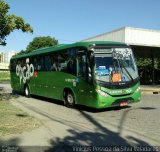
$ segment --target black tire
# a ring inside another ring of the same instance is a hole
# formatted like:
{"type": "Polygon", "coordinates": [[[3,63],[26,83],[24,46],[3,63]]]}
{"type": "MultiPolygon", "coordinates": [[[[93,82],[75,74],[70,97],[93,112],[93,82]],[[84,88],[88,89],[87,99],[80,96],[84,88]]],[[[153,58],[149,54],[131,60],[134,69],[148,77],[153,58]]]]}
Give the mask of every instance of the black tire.
{"type": "Polygon", "coordinates": [[[24,92],[25,96],[29,98],[30,96],[30,91],[28,86],[26,85],[24,89],[24,92]]]}
{"type": "Polygon", "coordinates": [[[18,93],[14,90],[12,90],[12,95],[14,95],[18,93]]]}
{"type": "Polygon", "coordinates": [[[66,106],[70,108],[74,108],[75,106],[75,101],[74,94],[70,91],[66,91],[65,94],[65,104],[64,102],[65,106],[66,106]]]}

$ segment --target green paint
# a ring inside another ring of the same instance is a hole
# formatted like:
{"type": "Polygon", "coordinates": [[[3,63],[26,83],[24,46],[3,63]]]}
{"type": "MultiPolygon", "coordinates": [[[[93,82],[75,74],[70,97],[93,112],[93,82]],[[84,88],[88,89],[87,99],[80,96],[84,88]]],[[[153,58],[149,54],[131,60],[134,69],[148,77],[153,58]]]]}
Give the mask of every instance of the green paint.
{"type": "MultiPolygon", "coordinates": [[[[125,76],[124,82],[110,82],[109,80],[112,75],[106,72],[105,75],[96,76],[96,65],[99,64],[96,60],[96,54],[91,60],[91,54],[94,53],[95,55],[94,48],[96,51],[100,48],[104,48],[100,51],[105,51],[104,47],[115,48],[130,48],[126,44],[117,42],[107,42],[79,42],[72,44],[60,45],[52,47],[36,50],[30,53],[23,55],[16,56],[11,59],[11,64],[10,68],[11,74],[11,85],[13,89],[20,92],[24,92],[24,89],[26,85],[28,86],[31,94],[47,97],[64,101],[64,90],[69,89],[74,95],[75,100],[75,104],[78,104],[96,108],[102,108],[116,106],[122,102],[126,101],[130,103],[135,103],[140,101],[141,96],[139,86],[140,86],[136,68],[133,56],[133,61],[127,60],[128,65],[124,68],[121,59],[118,60],[119,69],[119,73],[125,76]],[[47,69],[47,64],[49,64],[49,61],[45,61],[45,57],[47,55],[51,58],[53,57],[57,59],[57,64],[59,69],[53,71],[47,69]],[[72,62],[72,72],[67,71],[67,66],[72,58],[74,62],[74,66],[72,62]],[[39,71],[36,67],[38,62],[43,59],[45,63],[41,63],[41,67],[45,67],[39,71]],[[134,62],[133,66],[134,71],[130,66],[130,62],[134,62]],[[71,53],[67,56],[67,52],[71,52],[76,52],[74,55],[71,53]],[[92,59],[94,63],[90,65],[92,59]],[[37,58],[37,62],[33,61],[37,58]],[[85,72],[79,72],[85,70],[85,72]],[[92,71],[89,70],[91,67],[92,71]]],[[[104,68],[105,66],[103,65],[99,68],[104,68]]],[[[109,55],[102,54],[107,57],[109,55]]],[[[113,59],[110,56],[109,59],[113,59]]],[[[103,73],[103,69],[99,69],[102,71],[103,73]]],[[[123,50],[119,53],[123,52],[123,50]]],[[[117,60],[117,58],[114,59],[117,60]]]]}

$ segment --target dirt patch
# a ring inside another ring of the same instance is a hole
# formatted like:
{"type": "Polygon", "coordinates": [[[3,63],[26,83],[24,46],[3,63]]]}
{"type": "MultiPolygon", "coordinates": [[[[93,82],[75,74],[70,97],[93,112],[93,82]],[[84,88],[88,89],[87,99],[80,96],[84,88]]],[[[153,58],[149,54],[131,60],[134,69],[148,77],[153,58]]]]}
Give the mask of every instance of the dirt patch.
{"type": "Polygon", "coordinates": [[[28,114],[29,113],[24,112],[11,104],[9,100],[12,96],[11,94],[3,93],[5,94],[0,93],[0,137],[3,136],[11,134],[17,134],[21,133],[25,131],[30,131],[34,129],[39,127],[41,124],[38,120],[28,114]]]}

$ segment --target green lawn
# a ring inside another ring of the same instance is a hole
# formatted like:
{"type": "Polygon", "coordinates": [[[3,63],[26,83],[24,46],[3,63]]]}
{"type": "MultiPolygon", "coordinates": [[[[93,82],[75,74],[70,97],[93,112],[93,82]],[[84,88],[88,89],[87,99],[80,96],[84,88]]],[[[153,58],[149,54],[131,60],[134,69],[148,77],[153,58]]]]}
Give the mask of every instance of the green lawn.
{"type": "Polygon", "coordinates": [[[8,71],[4,72],[0,71],[0,81],[3,81],[10,80],[10,72],[8,71]]]}
{"type": "Polygon", "coordinates": [[[11,134],[17,134],[21,133],[25,131],[29,131],[40,126],[40,122],[38,120],[31,116],[19,109],[14,106],[8,101],[2,100],[5,98],[1,97],[5,95],[1,94],[0,95],[0,137],[11,134]]]}

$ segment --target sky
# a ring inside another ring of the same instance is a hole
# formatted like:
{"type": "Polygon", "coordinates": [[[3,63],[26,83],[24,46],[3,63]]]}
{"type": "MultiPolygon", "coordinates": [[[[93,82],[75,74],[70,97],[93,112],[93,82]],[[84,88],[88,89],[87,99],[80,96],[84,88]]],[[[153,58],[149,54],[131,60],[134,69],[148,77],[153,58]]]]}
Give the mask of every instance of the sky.
{"type": "Polygon", "coordinates": [[[24,33],[21,31],[16,30],[9,35],[6,40],[7,44],[6,46],[0,46],[0,50],[5,52],[13,50],[17,52],[21,51],[26,49],[27,45],[36,37],[41,36],[50,36],[58,39],[59,43],[71,43],[76,42],[100,34],[104,33],[126,26],[141,28],[160,30],[160,0],[24,0],[3,0],[8,3],[10,7],[9,14],[14,14],[21,17],[28,23],[32,26],[34,31],[33,34],[29,33],[24,33]]]}

